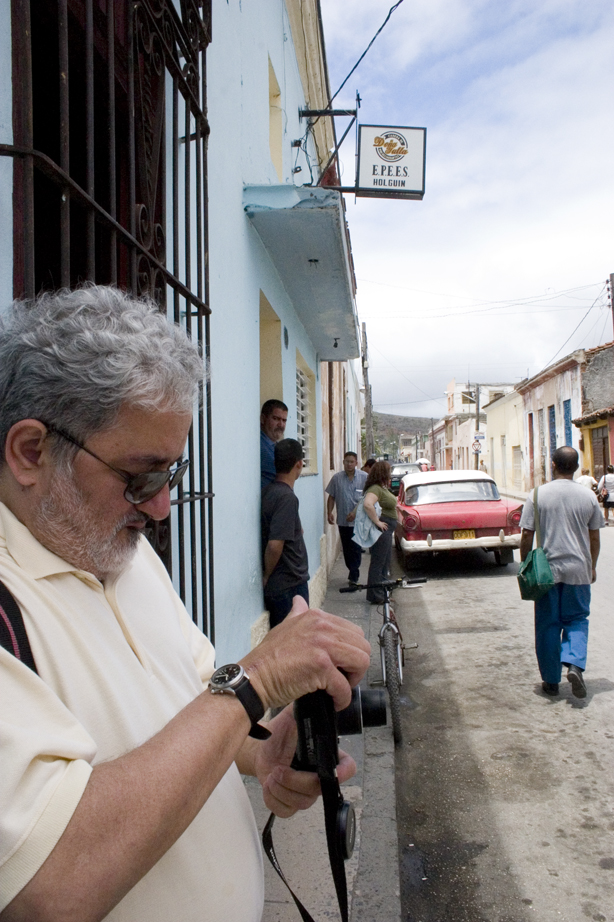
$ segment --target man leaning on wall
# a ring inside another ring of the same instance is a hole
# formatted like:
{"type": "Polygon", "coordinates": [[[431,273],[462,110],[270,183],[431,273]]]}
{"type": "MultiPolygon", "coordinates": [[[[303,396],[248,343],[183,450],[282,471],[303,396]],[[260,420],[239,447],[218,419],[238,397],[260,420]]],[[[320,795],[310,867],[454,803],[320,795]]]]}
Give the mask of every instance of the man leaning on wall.
{"type": "Polygon", "coordinates": [[[274,452],[275,446],[284,436],[288,413],[288,407],[281,400],[271,399],[265,402],[262,407],[260,420],[261,428],[260,443],[261,465],[261,490],[275,481],[276,475],[274,452]]]}

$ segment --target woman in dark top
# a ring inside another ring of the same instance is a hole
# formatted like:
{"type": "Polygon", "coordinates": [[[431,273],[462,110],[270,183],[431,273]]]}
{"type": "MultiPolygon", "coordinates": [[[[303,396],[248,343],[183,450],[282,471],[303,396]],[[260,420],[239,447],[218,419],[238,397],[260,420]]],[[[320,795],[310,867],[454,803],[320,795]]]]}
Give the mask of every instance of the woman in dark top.
{"type": "MultiPolygon", "coordinates": [[[[392,540],[397,522],[396,515],[396,496],[389,490],[391,469],[388,461],[375,462],[372,468],[364,487],[364,508],[367,515],[382,532],[381,536],[371,548],[371,558],[368,576],[368,584],[381,582],[385,579],[390,567],[392,540]],[[377,501],[381,507],[381,515],[379,518],[374,506],[377,501]]],[[[374,604],[380,604],[385,600],[381,589],[367,590],[367,600],[374,604]]]]}

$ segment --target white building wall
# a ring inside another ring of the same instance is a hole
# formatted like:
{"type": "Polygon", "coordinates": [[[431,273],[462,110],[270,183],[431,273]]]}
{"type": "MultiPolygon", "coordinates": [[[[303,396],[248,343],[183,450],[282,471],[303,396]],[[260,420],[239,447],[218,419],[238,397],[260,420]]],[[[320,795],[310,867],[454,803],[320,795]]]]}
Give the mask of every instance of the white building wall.
{"type": "MultiPolygon", "coordinates": [[[[571,400],[571,419],[581,416],[582,410],[581,381],[581,366],[579,364],[536,384],[523,394],[524,406],[525,481],[528,489],[535,485],[551,480],[551,449],[549,408],[553,405],[555,412],[555,438],[556,448],[565,445],[564,404],[566,400],[571,400]],[[533,482],[531,482],[528,415],[533,413],[533,443],[534,459],[533,482]],[[540,434],[540,411],[542,411],[543,427],[543,438],[540,434]]],[[[572,424],[571,429],[571,445],[579,451],[580,431],[572,424]]]]}
{"type": "MultiPolygon", "coordinates": [[[[318,358],[257,232],[243,210],[243,185],[280,183],[269,149],[269,58],[281,90],[284,183],[292,183],[293,149],[290,142],[305,133],[297,112],[305,103],[283,0],[261,0],[257,3],[213,3],[212,43],[208,51],[208,111],[211,127],[209,146],[209,226],[212,394],[216,624],[217,661],[231,661],[245,653],[263,625],[260,532],[260,457],[259,453],[260,371],[259,308],[261,290],[281,321],[283,394],[278,395],[289,407],[286,436],[296,438],[296,349],[316,376],[317,473],[301,477],[296,486],[316,597],[321,586],[320,549],[323,531],[322,502],[321,403],[318,358]],[[288,332],[288,347],[283,346],[284,326],[288,332]]],[[[302,182],[307,178],[303,159],[302,182]]]]}

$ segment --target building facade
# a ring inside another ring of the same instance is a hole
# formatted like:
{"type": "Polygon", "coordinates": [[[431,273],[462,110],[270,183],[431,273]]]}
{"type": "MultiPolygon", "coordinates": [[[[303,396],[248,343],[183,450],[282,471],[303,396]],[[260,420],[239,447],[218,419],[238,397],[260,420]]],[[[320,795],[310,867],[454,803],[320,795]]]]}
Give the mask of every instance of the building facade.
{"type": "Polygon", "coordinates": [[[582,467],[588,468],[596,479],[600,478],[614,458],[614,343],[607,343],[594,349],[586,350],[582,376],[582,413],[572,421],[580,433],[579,445],[582,453],[582,467]]]}
{"type": "Polygon", "coordinates": [[[306,453],[305,474],[297,484],[316,605],[324,595],[327,568],[323,492],[329,474],[324,457],[323,397],[332,365],[336,398],[332,407],[335,465],[343,442],[354,444],[361,402],[347,363],[359,355],[353,266],[342,195],[317,185],[326,168],[328,182],[335,182],[335,166],[328,163],[336,139],[330,118],[301,117],[301,111],[326,107],[330,96],[318,0],[136,0],[15,0],[0,6],[0,293],[3,301],[89,280],[149,295],[199,343],[210,373],[189,439],[190,474],[174,502],[170,519],[152,529],[149,535],[194,619],[214,639],[220,659],[236,660],[265,630],[261,580],[259,457],[259,413],[262,400],[276,396],[290,407],[286,435],[301,439],[306,453]]]}

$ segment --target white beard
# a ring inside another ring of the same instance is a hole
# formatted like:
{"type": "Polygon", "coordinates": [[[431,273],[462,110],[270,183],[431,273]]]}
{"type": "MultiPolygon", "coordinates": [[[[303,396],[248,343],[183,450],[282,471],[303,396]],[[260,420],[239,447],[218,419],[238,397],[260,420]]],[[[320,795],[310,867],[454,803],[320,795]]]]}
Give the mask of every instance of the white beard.
{"type": "Polygon", "coordinates": [[[130,523],[148,521],[148,517],[142,513],[131,511],[115,524],[111,532],[104,534],[93,517],[83,494],[75,482],[72,474],[57,470],[53,476],[49,493],[43,500],[35,514],[33,522],[37,539],[51,551],[72,565],[95,575],[101,580],[118,573],[126,567],[136,552],[140,536],[138,530],[127,529],[119,538],[119,533],[130,523]]]}

